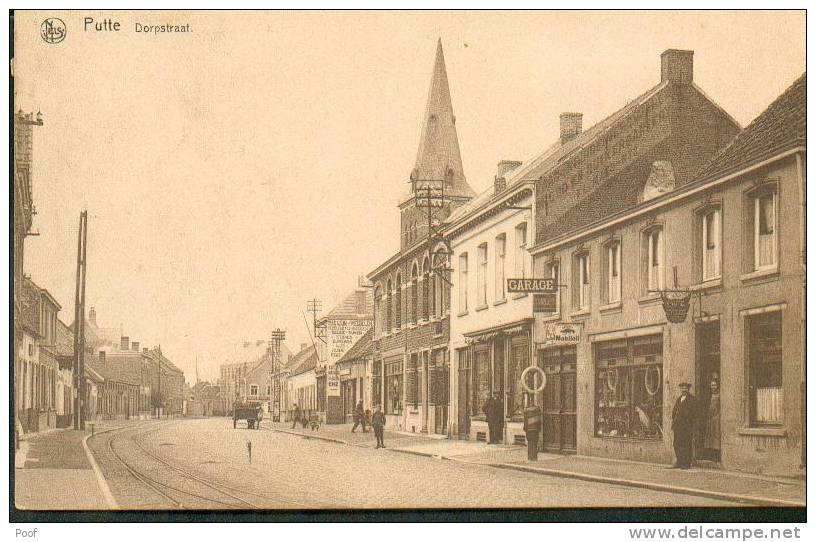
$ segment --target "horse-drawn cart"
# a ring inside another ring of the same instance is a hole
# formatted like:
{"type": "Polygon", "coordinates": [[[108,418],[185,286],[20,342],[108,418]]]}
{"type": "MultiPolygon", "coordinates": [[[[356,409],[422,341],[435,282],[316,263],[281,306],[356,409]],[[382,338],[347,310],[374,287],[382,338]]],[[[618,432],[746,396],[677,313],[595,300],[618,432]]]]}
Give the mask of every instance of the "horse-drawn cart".
{"type": "Polygon", "coordinates": [[[258,404],[235,404],[233,416],[234,428],[237,428],[237,422],[240,420],[247,420],[247,429],[259,429],[261,421],[263,417],[263,412],[262,405],[258,404]]]}

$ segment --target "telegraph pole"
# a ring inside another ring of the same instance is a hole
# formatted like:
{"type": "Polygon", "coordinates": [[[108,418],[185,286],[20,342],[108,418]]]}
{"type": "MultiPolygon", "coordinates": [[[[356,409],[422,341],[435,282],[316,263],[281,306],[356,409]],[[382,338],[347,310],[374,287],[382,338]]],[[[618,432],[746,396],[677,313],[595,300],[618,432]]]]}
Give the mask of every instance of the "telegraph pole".
{"type": "Polygon", "coordinates": [[[75,296],[74,341],[74,361],[73,365],[74,375],[73,381],[75,390],[73,424],[75,430],[85,430],[85,411],[84,394],[85,388],[84,365],[85,341],[85,328],[84,324],[85,316],[85,302],[87,238],[87,211],[82,211],[80,215],[77,251],[77,263],[75,296]]]}
{"type": "Polygon", "coordinates": [[[278,328],[271,332],[269,344],[272,350],[273,360],[270,382],[272,396],[270,399],[272,406],[272,413],[273,421],[280,421],[280,346],[282,341],[285,340],[285,331],[278,328]]]}

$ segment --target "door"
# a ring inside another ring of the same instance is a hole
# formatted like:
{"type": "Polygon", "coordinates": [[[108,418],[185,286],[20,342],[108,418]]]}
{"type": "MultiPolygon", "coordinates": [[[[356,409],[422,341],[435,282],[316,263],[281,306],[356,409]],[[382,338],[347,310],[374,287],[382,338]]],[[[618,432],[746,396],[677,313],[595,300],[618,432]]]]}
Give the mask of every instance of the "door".
{"type": "Polygon", "coordinates": [[[721,388],[723,383],[720,377],[720,321],[701,323],[696,326],[697,359],[696,368],[696,388],[701,407],[701,420],[695,451],[697,459],[720,461],[720,442],[721,438],[719,398],[722,392],[721,388]]]}
{"type": "Polygon", "coordinates": [[[459,364],[458,373],[458,435],[460,439],[468,439],[470,430],[470,421],[471,413],[469,407],[472,395],[471,382],[472,369],[469,349],[465,348],[457,351],[459,364]]]}
{"type": "Polygon", "coordinates": [[[547,382],[543,395],[543,449],[547,451],[566,454],[576,452],[576,350],[574,346],[547,349],[539,352],[539,364],[547,375],[547,382]]]}

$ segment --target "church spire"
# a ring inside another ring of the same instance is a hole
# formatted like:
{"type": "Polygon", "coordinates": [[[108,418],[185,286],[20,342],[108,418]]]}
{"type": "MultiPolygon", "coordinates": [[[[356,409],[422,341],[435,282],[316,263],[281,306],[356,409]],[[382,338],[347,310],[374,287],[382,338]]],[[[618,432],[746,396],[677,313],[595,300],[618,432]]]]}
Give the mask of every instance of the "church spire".
{"type": "Polygon", "coordinates": [[[467,183],[465,179],[460,152],[445,64],[441,38],[437,45],[436,55],[416,161],[411,177],[416,180],[445,180],[446,195],[466,197],[471,197],[476,194],[467,183]]]}

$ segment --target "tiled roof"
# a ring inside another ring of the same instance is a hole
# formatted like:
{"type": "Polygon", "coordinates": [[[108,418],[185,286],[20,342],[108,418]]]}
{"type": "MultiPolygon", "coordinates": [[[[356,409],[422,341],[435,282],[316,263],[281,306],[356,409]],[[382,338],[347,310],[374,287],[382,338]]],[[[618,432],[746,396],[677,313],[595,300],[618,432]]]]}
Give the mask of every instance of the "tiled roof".
{"type": "Polygon", "coordinates": [[[63,356],[72,357],[74,353],[74,336],[68,326],[57,318],[55,352],[57,356],[63,356]]]}
{"type": "Polygon", "coordinates": [[[359,340],[353,344],[345,354],[339,359],[337,363],[349,362],[371,354],[372,352],[373,326],[365,334],[361,336],[359,340]]]}
{"type": "Polygon", "coordinates": [[[699,177],[713,177],[725,174],[750,164],[755,163],[798,145],[805,143],[806,133],[806,74],[803,74],[762,113],[743,130],[701,170],[699,177]]]}
{"type": "Polygon", "coordinates": [[[314,346],[309,346],[297,353],[291,360],[290,364],[292,368],[289,376],[295,376],[306,372],[315,368],[317,361],[317,353],[314,346]]]}
{"type": "MultiPolygon", "coordinates": [[[[543,178],[577,151],[593,142],[639,106],[651,100],[667,87],[668,83],[662,82],[626,104],[620,109],[572,139],[563,144],[558,140],[543,151],[510,172],[506,179],[507,190],[524,180],[537,180],[543,178]]],[[[487,204],[494,198],[495,192],[493,185],[452,213],[444,222],[451,224],[487,204]]]]}
{"type": "Polygon", "coordinates": [[[373,318],[373,293],[370,288],[363,291],[357,290],[353,292],[337,305],[325,316],[320,319],[345,318],[354,318],[358,317],[373,318]],[[358,292],[363,294],[364,297],[363,312],[358,312],[357,299],[358,292]]]}

